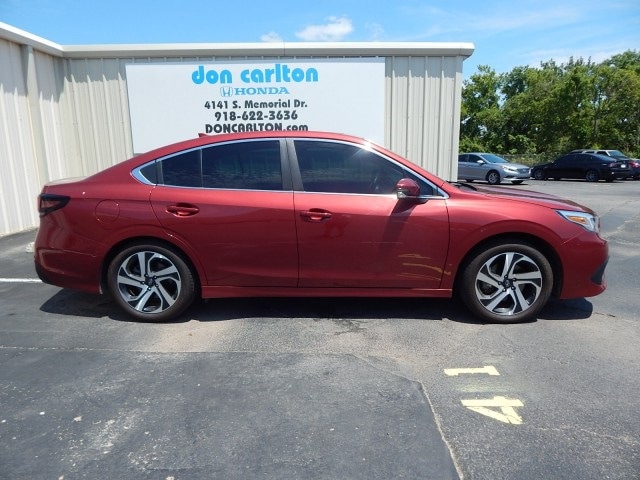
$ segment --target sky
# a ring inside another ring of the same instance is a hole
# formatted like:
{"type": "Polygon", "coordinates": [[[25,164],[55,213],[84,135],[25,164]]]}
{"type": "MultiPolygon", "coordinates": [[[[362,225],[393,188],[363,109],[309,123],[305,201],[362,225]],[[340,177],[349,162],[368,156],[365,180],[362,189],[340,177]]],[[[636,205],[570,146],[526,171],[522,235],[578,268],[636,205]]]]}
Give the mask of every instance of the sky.
{"type": "Polygon", "coordinates": [[[0,21],[60,45],[188,43],[321,42],[471,42],[476,50],[462,65],[465,78],[477,72],[479,65],[487,65],[498,73],[507,73],[519,66],[539,67],[541,63],[552,60],[559,64],[579,58],[597,63],[628,50],[640,51],[640,0],[432,0],[324,0],[313,2],[298,0],[246,1],[193,0],[0,0],[0,21]]]}

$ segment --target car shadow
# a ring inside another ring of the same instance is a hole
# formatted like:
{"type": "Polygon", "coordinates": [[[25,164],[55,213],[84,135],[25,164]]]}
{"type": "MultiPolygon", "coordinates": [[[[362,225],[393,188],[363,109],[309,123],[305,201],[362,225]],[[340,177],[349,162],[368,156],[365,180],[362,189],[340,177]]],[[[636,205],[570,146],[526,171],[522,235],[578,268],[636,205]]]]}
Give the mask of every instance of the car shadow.
{"type": "Polygon", "coordinates": [[[538,320],[578,320],[590,318],[593,313],[593,304],[585,298],[578,298],[580,299],[562,300],[551,300],[538,316],[538,320]]]}
{"type": "MultiPolygon", "coordinates": [[[[393,318],[438,321],[450,320],[457,323],[472,324],[486,324],[474,316],[457,299],[419,298],[336,298],[260,297],[262,298],[232,298],[199,300],[179,317],[167,323],[185,323],[193,320],[201,322],[211,322],[241,319],[281,318],[290,319],[298,318],[319,319],[386,319],[393,318]]],[[[49,313],[89,318],[108,318],[122,322],[139,322],[124,313],[108,295],[94,295],[66,289],[61,289],[41,305],[40,310],[49,313]]],[[[538,320],[576,320],[589,318],[593,312],[593,305],[585,299],[567,301],[551,301],[538,316],[538,320]]],[[[535,319],[527,323],[535,323],[535,319]]]]}

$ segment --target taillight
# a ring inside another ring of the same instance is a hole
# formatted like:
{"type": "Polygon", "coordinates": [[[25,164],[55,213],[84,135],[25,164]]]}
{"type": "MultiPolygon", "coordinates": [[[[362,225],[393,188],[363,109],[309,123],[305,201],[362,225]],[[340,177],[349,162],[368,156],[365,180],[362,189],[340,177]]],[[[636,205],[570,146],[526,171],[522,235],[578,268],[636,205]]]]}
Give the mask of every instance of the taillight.
{"type": "Polygon", "coordinates": [[[70,197],[64,195],[50,194],[43,193],[39,195],[39,204],[38,209],[41,218],[51,213],[56,210],[63,208],[70,201],[70,197]]]}

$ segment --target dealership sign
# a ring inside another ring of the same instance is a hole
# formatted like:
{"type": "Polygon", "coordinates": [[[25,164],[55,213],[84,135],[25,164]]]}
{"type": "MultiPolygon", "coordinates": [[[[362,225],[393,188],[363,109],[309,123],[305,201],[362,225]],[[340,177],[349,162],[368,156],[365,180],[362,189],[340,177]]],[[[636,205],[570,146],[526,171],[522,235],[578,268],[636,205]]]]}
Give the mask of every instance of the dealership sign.
{"type": "Polygon", "coordinates": [[[333,131],[358,135],[383,144],[384,131],[385,65],[382,58],[362,59],[303,60],[285,59],[261,61],[140,64],[128,64],[126,68],[128,93],[134,152],[141,153],[163,145],[196,137],[199,133],[216,134],[252,131],[305,130],[333,131]]]}

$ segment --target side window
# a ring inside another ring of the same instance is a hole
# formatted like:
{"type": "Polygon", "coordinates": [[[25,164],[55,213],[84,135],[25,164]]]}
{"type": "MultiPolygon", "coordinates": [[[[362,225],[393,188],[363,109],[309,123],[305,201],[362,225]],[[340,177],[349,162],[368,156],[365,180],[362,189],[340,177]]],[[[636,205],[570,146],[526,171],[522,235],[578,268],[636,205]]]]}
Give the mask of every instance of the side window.
{"type": "Polygon", "coordinates": [[[458,155],[458,162],[467,162],[470,160],[468,159],[469,155],[467,154],[462,154],[458,155]]]}
{"type": "Polygon", "coordinates": [[[196,149],[169,157],[162,160],[160,164],[162,183],[165,185],[187,187],[201,187],[202,183],[200,154],[200,150],[196,149]]]}
{"type": "Polygon", "coordinates": [[[140,175],[147,181],[152,184],[158,184],[158,175],[157,171],[158,165],[156,161],[154,161],[140,168],[140,175]]]}
{"type": "Polygon", "coordinates": [[[358,194],[393,194],[397,181],[406,176],[404,169],[379,155],[354,145],[330,142],[314,141],[296,141],[295,146],[304,190],[310,192],[351,193],[358,194]]]}
{"type": "Polygon", "coordinates": [[[263,141],[239,142],[209,147],[202,149],[202,187],[209,188],[268,190],[282,190],[282,173],[280,155],[280,146],[278,140],[263,141]]]}

